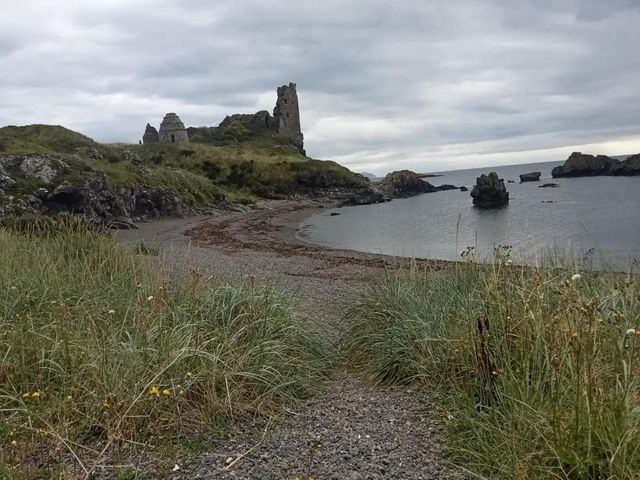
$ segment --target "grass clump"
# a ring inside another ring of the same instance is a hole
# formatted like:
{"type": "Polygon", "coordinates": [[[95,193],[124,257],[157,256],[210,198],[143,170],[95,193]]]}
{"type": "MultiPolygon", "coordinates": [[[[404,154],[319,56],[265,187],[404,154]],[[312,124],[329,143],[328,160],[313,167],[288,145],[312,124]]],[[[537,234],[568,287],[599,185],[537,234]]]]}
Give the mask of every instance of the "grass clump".
{"type": "Polygon", "coordinates": [[[380,382],[422,382],[441,386],[448,396],[448,458],[475,478],[539,479],[635,479],[640,469],[640,282],[636,276],[606,273],[582,275],[561,269],[507,267],[502,261],[491,267],[467,265],[441,273],[415,271],[393,275],[364,294],[347,316],[350,325],[349,350],[354,358],[367,365],[380,382]]]}
{"type": "Polygon", "coordinates": [[[258,288],[249,284],[211,286],[197,271],[177,284],[169,283],[159,270],[126,252],[110,238],[90,232],[80,224],[69,224],[66,229],[38,229],[37,235],[0,229],[0,464],[19,466],[29,464],[37,452],[62,450],[85,471],[90,471],[96,451],[114,452],[140,444],[151,446],[171,438],[197,438],[197,434],[245,417],[273,412],[283,403],[307,395],[326,371],[326,350],[320,334],[307,320],[299,316],[288,298],[268,288],[258,288]]]}

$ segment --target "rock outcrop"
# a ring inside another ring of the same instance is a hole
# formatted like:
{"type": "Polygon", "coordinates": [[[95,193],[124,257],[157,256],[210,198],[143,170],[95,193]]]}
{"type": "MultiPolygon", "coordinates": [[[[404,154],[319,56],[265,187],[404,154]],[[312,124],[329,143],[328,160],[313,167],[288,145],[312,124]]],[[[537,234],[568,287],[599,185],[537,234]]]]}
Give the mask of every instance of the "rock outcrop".
{"type": "Polygon", "coordinates": [[[428,193],[437,191],[436,187],[421,179],[419,175],[409,170],[393,171],[386,175],[384,179],[376,184],[376,187],[382,194],[387,199],[408,197],[424,193],[428,193]]]}
{"type": "Polygon", "coordinates": [[[640,175],[640,154],[633,155],[622,161],[603,155],[599,155],[595,156],[578,152],[573,152],[561,167],[559,166],[552,169],[552,178],[607,175],[620,176],[631,176],[640,175]]]}
{"type": "Polygon", "coordinates": [[[538,188],[558,188],[560,185],[556,183],[545,183],[543,184],[538,186],[538,188]]]}
{"type": "Polygon", "coordinates": [[[520,174],[519,177],[520,179],[520,183],[529,182],[539,181],[540,180],[541,172],[529,172],[531,173],[520,174]]]}
{"type": "Polygon", "coordinates": [[[116,189],[110,185],[104,172],[99,170],[92,172],[87,180],[72,181],[67,179],[69,167],[65,162],[53,156],[23,156],[14,155],[0,158],[0,185],[2,201],[0,201],[0,215],[43,214],[52,215],[63,212],[82,215],[91,223],[111,226],[130,227],[136,221],[169,216],[182,216],[190,211],[184,203],[174,192],[165,187],[149,188],[138,186],[116,189]],[[42,185],[28,194],[18,195],[10,190],[19,182],[26,181],[42,185]]]}
{"type": "Polygon", "coordinates": [[[495,172],[492,172],[487,175],[483,174],[477,178],[476,183],[470,194],[473,199],[474,206],[481,208],[499,208],[507,205],[509,201],[509,194],[504,184],[503,178],[501,180],[495,172]]]}

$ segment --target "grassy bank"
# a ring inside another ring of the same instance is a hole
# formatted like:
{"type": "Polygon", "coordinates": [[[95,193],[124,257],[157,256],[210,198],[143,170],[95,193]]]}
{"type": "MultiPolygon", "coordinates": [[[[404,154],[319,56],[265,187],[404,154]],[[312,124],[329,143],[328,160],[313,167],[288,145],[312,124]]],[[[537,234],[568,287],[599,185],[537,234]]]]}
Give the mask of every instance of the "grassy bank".
{"type": "Polygon", "coordinates": [[[0,455],[0,477],[18,478],[14,466],[24,473],[51,456],[63,460],[60,468],[74,467],[78,472],[89,471],[102,450],[110,459],[131,448],[142,450],[180,438],[183,444],[207,432],[248,416],[268,414],[292,399],[306,396],[326,371],[327,353],[318,331],[297,314],[291,300],[267,288],[250,285],[212,285],[197,272],[177,283],[169,282],[158,268],[123,250],[111,239],[88,232],[74,223],[38,235],[18,234],[0,228],[0,455]]]}
{"type": "Polygon", "coordinates": [[[380,382],[424,382],[424,388],[441,388],[447,399],[448,458],[474,478],[535,479],[637,479],[640,466],[640,282],[637,276],[610,274],[576,274],[570,270],[509,267],[500,262],[489,268],[467,265],[439,274],[414,271],[396,274],[365,293],[346,317],[350,330],[348,347],[352,357],[367,368],[380,382]]]}

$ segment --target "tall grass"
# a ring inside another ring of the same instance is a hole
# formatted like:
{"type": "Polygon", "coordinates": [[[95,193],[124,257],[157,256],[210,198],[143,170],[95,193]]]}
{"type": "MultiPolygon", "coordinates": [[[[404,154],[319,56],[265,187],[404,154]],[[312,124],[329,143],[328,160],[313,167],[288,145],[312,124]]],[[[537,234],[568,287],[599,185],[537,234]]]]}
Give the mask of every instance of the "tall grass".
{"type": "Polygon", "coordinates": [[[380,382],[424,382],[424,388],[441,387],[447,394],[449,412],[447,422],[449,459],[474,478],[535,479],[637,479],[640,471],[640,281],[637,276],[608,273],[574,275],[572,270],[511,267],[501,260],[488,268],[471,264],[440,273],[414,271],[394,274],[364,294],[346,317],[350,329],[348,348],[353,358],[365,365],[380,382]]]}
{"type": "Polygon", "coordinates": [[[156,268],[143,265],[109,238],[86,231],[82,226],[68,224],[61,233],[49,228],[37,235],[13,233],[0,229],[0,442],[0,464],[21,464],[43,449],[63,448],[84,469],[91,470],[86,459],[98,447],[106,452],[128,445],[155,445],[160,438],[192,437],[218,425],[252,415],[270,413],[284,402],[307,395],[325,372],[327,353],[318,330],[296,313],[290,299],[270,289],[244,285],[208,286],[198,273],[173,284],[156,268]]]}

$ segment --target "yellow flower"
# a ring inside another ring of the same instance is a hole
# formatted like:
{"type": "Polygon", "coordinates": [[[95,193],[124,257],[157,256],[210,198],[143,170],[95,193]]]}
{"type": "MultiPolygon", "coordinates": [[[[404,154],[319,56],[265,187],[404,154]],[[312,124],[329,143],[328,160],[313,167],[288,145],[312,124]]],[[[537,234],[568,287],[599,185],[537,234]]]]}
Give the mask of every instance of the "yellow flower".
{"type": "Polygon", "coordinates": [[[152,395],[159,396],[160,392],[157,386],[152,386],[149,390],[149,395],[152,395]]]}
{"type": "Polygon", "coordinates": [[[103,401],[102,403],[102,407],[106,409],[110,408],[110,404],[106,401],[103,401]]]}
{"type": "Polygon", "coordinates": [[[149,301],[149,302],[154,300],[154,296],[151,295],[147,297],[147,301],[149,301]]]}
{"type": "Polygon", "coordinates": [[[41,392],[37,391],[31,394],[31,398],[39,398],[41,396],[41,392]]]}
{"type": "Polygon", "coordinates": [[[187,378],[191,378],[193,374],[191,371],[187,371],[185,375],[187,378]]]}
{"type": "Polygon", "coordinates": [[[27,393],[23,393],[22,396],[24,398],[29,398],[31,397],[31,393],[29,392],[25,392],[27,393]]]}
{"type": "Polygon", "coordinates": [[[15,447],[17,446],[17,442],[16,440],[12,440],[11,443],[12,446],[15,447]]]}
{"type": "Polygon", "coordinates": [[[171,394],[171,390],[169,389],[163,389],[162,391],[162,395],[166,397],[170,396],[171,394]]]}
{"type": "Polygon", "coordinates": [[[69,395],[66,397],[66,401],[70,401],[74,398],[70,395],[69,395]]]}
{"type": "Polygon", "coordinates": [[[182,396],[183,394],[184,396],[184,391],[185,390],[181,389],[178,391],[178,395],[182,396]]]}
{"type": "Polygon", "coordinates": [[[578,332],[573,332],[571,336],[574,338],[577,338],[579,336],[578,332]]]}
{"type": "Polygon", "coordinates": [[[12,431],[8,434],[12,437],[15,436],[15,431],[12,431]]]}

